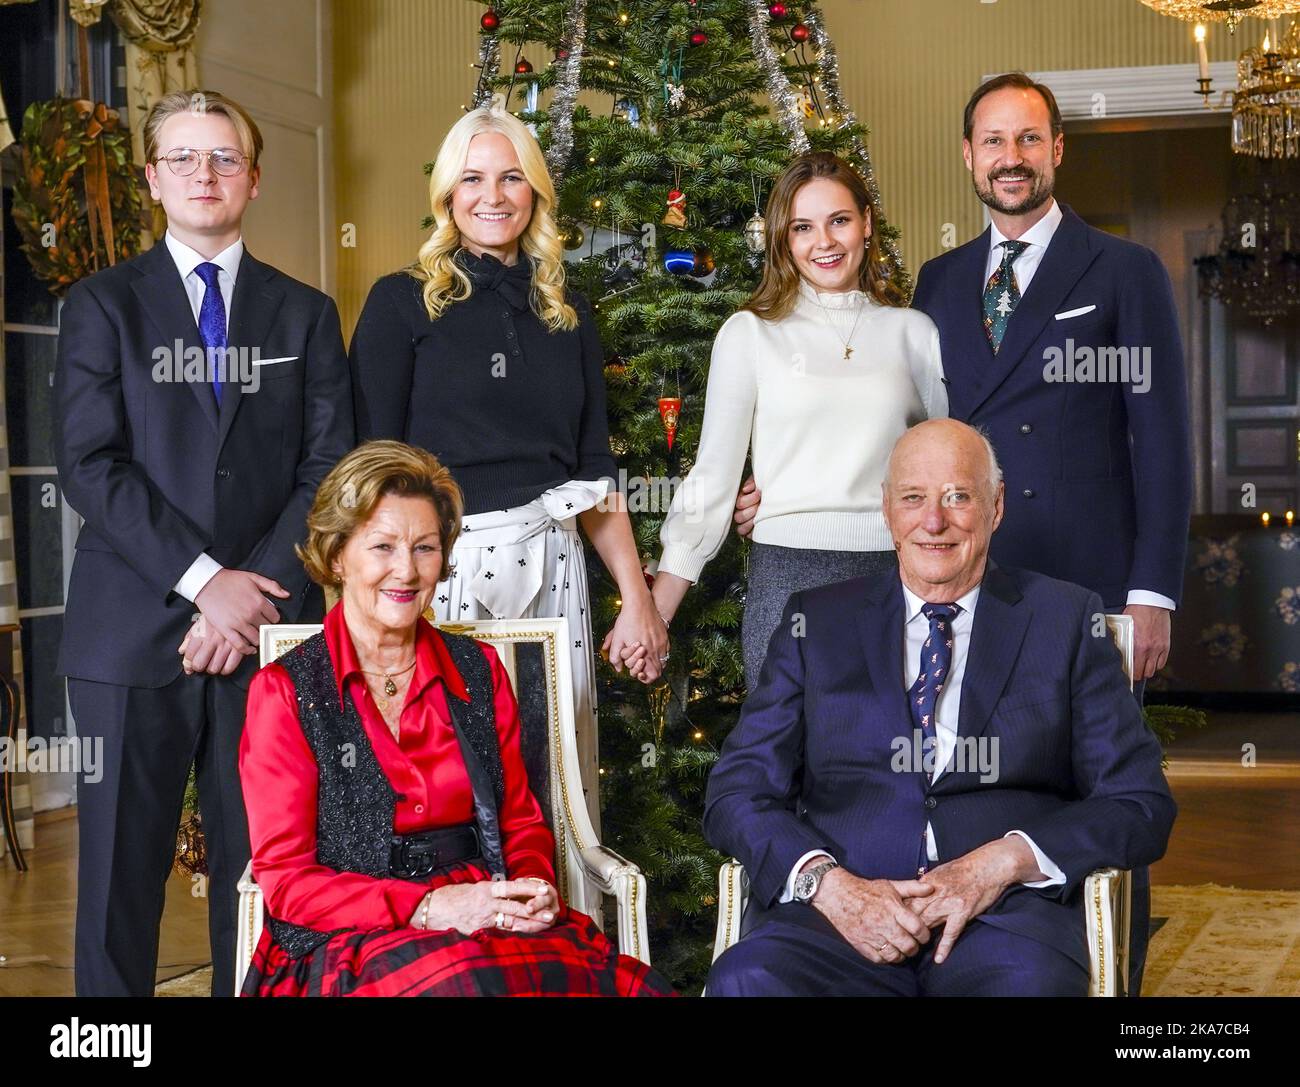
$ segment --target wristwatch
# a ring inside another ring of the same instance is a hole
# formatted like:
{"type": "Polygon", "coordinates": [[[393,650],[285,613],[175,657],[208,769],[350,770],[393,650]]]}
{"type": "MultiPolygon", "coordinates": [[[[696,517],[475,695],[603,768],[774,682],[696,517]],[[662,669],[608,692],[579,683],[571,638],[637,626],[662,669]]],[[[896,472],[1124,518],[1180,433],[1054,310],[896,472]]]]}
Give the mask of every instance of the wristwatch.
{"type": "Polygon", "coordinates": [[[827,872],[838,866],[838,862],[830,859],[795,877],[793,888],[793,901],[810,904],[819,889],[820,883],[827,872]]]}

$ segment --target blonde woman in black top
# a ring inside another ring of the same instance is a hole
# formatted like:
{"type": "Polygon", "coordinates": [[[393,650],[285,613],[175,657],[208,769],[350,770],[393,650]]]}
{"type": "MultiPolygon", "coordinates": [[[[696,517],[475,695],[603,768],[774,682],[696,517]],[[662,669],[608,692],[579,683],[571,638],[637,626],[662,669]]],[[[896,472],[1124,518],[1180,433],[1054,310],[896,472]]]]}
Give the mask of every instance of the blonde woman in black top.
{"type": "Polygon", "coordinates": [[[579,524],[620,587],[621,611],[602,648],[617,670],[625,666],[644,683],[657,680],[668,654],[668,632],[647,590],[625,505],[614,487],[615,465],[609,450],[602,348],[588,302],[566,287],[561,244],[553,219],[554,190],[539,147],[528,129],[509,113],[483,106],[454,124],[438,152],[429,186],[435,227],[413,266],[382,278],[373,286],[350,345],[359,439],[395,438],[429,450],[452,471],[465,496],[464,528],[453,552],[454,572],[435,591],[432,606],[438,620],[565,616],[569,621],[580,754],[588,787],[596,780],[594,670],[589,593],[579,524]]]}

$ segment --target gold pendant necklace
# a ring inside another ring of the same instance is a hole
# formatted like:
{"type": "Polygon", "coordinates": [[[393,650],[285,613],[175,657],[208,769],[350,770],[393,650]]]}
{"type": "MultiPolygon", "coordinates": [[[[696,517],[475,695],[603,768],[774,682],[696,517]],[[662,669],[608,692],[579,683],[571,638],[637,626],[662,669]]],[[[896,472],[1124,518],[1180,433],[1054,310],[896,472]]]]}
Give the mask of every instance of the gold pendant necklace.
{"type": "Polygon", "coordinates": [[[393,676],[400,676],[411,669],[417,661],[413,658],[409,665],[393,672],[377,672],[362,670],[365,675],[377,677],[381,676],[384,680],[383,693],[388,697],[384,698],[375,695],[375,699],[381,709],[386,709],[390,701],[398,692],[398,688],[393,676]]]}
{"type": "Polygon", "coordinates": [[[843,359],[850,360],[854,350],[850,344],[862,314],[866,306],[865,302],[859,304],[855,318],[847,339],[840,336],[838,329],[835,325],[827,308],[820,300],[814,287],[813,291],[815,300],[826,316],[827,322],[838,339],[842,342],[844,349],[843,359]]]}

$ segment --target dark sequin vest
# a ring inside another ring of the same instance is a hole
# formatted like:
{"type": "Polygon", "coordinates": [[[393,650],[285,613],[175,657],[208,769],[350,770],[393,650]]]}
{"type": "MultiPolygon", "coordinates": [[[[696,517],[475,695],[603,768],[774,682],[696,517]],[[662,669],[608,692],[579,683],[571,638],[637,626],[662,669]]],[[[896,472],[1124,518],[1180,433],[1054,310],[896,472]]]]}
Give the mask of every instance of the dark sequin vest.
{"type": "MultiPolygon", "coordinates": [[[[306,640],[279,658],[295,687],[301,726],[315,757],[319,774],[317,802],[317,862],[335,870],[388,879],[397,795],[380,767],[350,694],[345,694],[343,708],[339,706],[338,683],[323,632],[306,640]]],[[[491,672],[481,647],[468,637],[436,631],[444,642],[470,696],[466,703],[445,687],[446,699],[470,780],[484,863],[491,873],[505,875],[498,814],[505,787],[496,729],[491,672]]],[[[292,958],[298,959],[346,928],[325,932],[269,917],[270,928],[276,943],[292,958]]]]}

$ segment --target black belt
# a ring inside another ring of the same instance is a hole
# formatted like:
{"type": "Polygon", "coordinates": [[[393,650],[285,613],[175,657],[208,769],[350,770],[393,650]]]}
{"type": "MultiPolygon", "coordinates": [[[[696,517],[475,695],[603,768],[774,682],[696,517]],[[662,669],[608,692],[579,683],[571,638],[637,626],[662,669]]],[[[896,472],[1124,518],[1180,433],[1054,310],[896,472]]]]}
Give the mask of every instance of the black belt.
{"type": "Polygon", "coordinates": [[[473,823],[455,827],[443,828],[406,835],[392,835],[388,873],[395,878],[418,879],[432,874],[436,869],[460,862],[473,860],[481,856],[481,847],[477,825],[473,823]]]}

